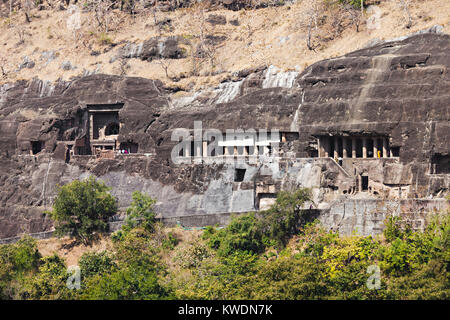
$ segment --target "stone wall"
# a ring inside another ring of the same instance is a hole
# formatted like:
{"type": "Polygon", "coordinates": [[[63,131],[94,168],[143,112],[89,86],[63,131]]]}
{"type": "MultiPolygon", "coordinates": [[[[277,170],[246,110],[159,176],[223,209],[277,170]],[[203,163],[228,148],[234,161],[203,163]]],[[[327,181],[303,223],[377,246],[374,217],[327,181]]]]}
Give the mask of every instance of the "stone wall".
{"type": "Polygon", "coordinates": [[[433,214],[440,213],[448,213],[449,207],[449,202],[443,199],[435,200],[400,200],[396,201],[392,200],[368,199],[351,199],[345,198],[334,201],[327,210],[322,210],[319,220],[325,227],[339,231],[340,234],[347,235],[354,233],[366,236],[373,235],[381,233],[385,226],[386,219],[390,216],[400,216],[404,221],[409,223],[417,230],[423,230],[427,223],[427,219],[433,214]]]}

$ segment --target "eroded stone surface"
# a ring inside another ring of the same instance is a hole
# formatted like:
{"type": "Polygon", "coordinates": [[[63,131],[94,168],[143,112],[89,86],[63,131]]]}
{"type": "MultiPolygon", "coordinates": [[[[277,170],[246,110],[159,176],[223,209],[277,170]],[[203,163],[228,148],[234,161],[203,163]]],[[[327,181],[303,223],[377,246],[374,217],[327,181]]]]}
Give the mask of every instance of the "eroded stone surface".
{"type": "Polygon", "coordinates": [[[214,221],[224,221],[226,213],[257,210],[271,203],[277,191],[308,187],[313,190],[314,204],[308,203],[305,208],[321,210],[321,222],[346,234],[356,229],[365,234],[380,233],[383,220],[388,214],[414,212],[403,203],[417,204],[420,214],[413,219],[423,221],[426,210],[443,209],[449,204],[443,199],[449,188],[448,160],[449,156],[449,104],[450,86],[448,69],[450,64],[448,35],[420,34],[403,40],[379,44],[338,58],[321,61],[307,68],[302,74],[288,73],[280,75],[269,70],[259,69],[243,73],[239,80],[180,102],[160,81],[98,74],[80,78],[70,82],[22,81],[0,86],[0,238],[11,237],[24,232],[31,233],[52,229],[51,221],[41,213],[50,205],[59,185],[94,174],[111,186],[121,208],[128,207],[133,190],[143,190],[158,199],[157,209],[160,216],[173,222],[181,216],[192,217],[191,223],[210,221],[207,217],[217,215],[214,221]],[[295,137],[280,144],[283,158],[253,163],[213,163],[206,158],[187,165],[175,165],[171,159],[171,153],[177,141],[171,141],[172,132],[178,128],[193,129],[194,121],[202,121],[203,129],[277,129],[295,137]],[[109,157],[68,154],[68,145],[75,147],[89,134],[89,112],[93,106],[121,105],[117,112],[121,130],[117,137],[117,146],[131,146],[138,153],[126,155],[113,153],[109,157]],[[399,158],[344,158],[340,165],[330,157],[316,157],[318,136],[342,137],[363,136],[387,137],[390,148],[399,148],[399,158]],[[241,181],[236,182],[236,169],[246,170],[241,181]],[[368,176],[367,190],[361,190],[361,178],[368,176]],[[395,203],[401,204],[400,209],[390,210],[395,203]],[[413,198],[433,198],[425,201],[413,198]]]}

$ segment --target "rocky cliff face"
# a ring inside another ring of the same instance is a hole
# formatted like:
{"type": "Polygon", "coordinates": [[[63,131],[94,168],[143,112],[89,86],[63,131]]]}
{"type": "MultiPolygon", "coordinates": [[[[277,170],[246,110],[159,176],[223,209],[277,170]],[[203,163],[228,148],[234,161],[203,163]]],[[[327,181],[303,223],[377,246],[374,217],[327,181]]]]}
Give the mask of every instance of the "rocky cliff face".
{"type": "MultiPolygon", "coordinates": [[[[157,209],[163,217],[177,217],[193,215],[208,215],[259,210],[279,190],[303,186],[313,188],[315,199],[320,208],[328,209],[335,202],[367,197],[374,201],[395,198],[398,190],[403,198],[443,197],[449,188],[449,109],[450,93],[449,58],[450,40],[449,35],[421,34],[403,40],[379,44],[338,58],[322,61],[311,66],[299,75],[295,72],[277,73],[273,69],[244,71],[232,82],[223,83],[217,88],[180,98],[157,80],[103,75],[92,75],[69,82],[49,83],[41,80],[23,81],[0,86],[0,239],[21,233],[45,231],[51,229],[51,223],[42,211],[51,204],[58,185],[93,174],[112,186],[122,208],[129,204],[131,192],[138,189],[149,193],[158,199],[157,209]],[[171,159],[171,152],[176,142],[171,140],[172,131],[178,128],[193,129],[194,121],[202,121],[203,129],[275,129],[294,135],[292,140],[283,143],[287,153],[282,161],[270,161],[264,165],[243,163],[211,163],[205,160],[187,165],[175,165],[171,159]],[[317,138],[324,137],[374,136],[388,139],[390,148],[400,150],[397,159],[345,159],[340,165],[329,158],[317,158],[317,138]],[[89,118],[93,106],[118,106],[119,133],[116,146],[133,146],[138,153],[127,156],[104,157],[73,154],[76,147],[87,148],[90,133],[89,118]],[[369,175],[369,193],[357,187],[362,175],[369,175]],[[245,174],[239,182],[235,177],[235,168],[245,169],[245,174]]],[[[337,220],[335,209],[328,212],[324,221],[332,227],[337,220]]],[[[344,229],[348,231],[355,225],[348,221],[344,229]]],[[[367,234],[378,228],[369,227],[367,234]]]]}
{"type": "Polygon", "coordinates": [[[307,144],[313,135],[331,135],[335,134],[354,135],[362,135],[369,134],[389,137],[390,148],[399,148],[401,163],[412,167],[412,193],[424,197],[431,187],[434,192],[439,192],[441,188],[448,188],[448,180],[441,180],[440,188],[434,183],[440,177],[429,175],[429,168],[434,156],[445,160],[448,169],[450,129],[449,123],[450,79],[449,69],[450,57],[446,52],[449,48],[449,35],[427,34],[415,35],[402,41],[387,42],[366,49],[360,50],[339,58],[322,61],[311,66],[298,78],[298,84],[302,89],[302,102],[298,110],[299,116],[299,129],[302,140],[300,155],[303,156],[307,144]]]}

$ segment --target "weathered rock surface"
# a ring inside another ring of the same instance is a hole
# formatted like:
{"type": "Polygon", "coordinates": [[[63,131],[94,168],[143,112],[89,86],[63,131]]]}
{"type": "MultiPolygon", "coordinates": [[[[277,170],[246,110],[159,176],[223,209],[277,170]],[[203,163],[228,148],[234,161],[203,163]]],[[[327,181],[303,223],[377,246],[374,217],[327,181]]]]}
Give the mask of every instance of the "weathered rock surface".
{"type": "Polygon", "coordinates": [[[450,57],[447,52],[450,48],[450,36],[428,33],[413,36],[404,40],[385,43],[351,53],[339,58],[321,61],[309,67],[298,79],[298,86],[302,88],[302,100],[298,110],[298,125],[300,137],[299,156],[305,156],[308,146],[315,143],[314,136],[340,134],[375,134],[389,137],[390,146],[400,148],[400,161],[411,167],[414,184],[410,192],[424,197],[429,191],[429,183],[432,176],[428,174],[433,155],[449,158],[450,127],[449,123],[450,77],[449,71],[450,57]]]}
{"type": "Polygon", "coordinates": [[[155,59],[159,59],[163,58],[168,59],[177,59],[184,58],[186,54],[184,49],[183,49],[178,45],[185,40],[180,37],[153,37],[141,43],[127,43],[124,47],[120,48],[117,56],[113,58],[110,62],[113,62],[119,58],[138,58],[145,61],[151,61],[155,59]]]}
{"type": "MultiPolygon", "coordinates": [[[[423,204],[424,208],[441,206],[442,198],[448,190],[450,178],[445,165],[449,158],[450,39],[448,35],[421,34],[399,41],[379,44],[338,58],[321,61],[309,67],[300,75],[294,71],[283,73],[273,68],[243,71],[235,81],[223,83],[217,88],[182,99],[176,98],[157,80],[96,74],[68,82],[22,81],[0,85],[0,238],[11,237],[24,232],[39,232],[51,229],[51,222],[42,212],[50,205],[59,184],[94,175],[111,185],[122,209],[128,205],[134,190],[146,191],[158,199],[157,210],[164,218],[176,219],[180,216],[203,216],[258,210],[261,203],[269,203],[274,192],[301,186],[312,188],[315,202],[324,213],[321,219],[328,227],[337,227],[345,233],[356,227],[369,235],[382,228],[382,219],[374,218],[373,210],[387,214],[389,206],[381,204],[387,199],[395,201],[395,196],[411,198],[433,197],[440,205],[423,204]],[[170,153],[177,142],[170,139],[174,129],[181,128],[193,129],[194,121],[202,121],[203,129],[277,129],[283,132],[298,133],[298,138],[285,144],[287,159],[260,164],[212,163],[205,161],[184,165],[174,165],[170,153]],[[90,105],[124,105],[117,113],[121,124],[118,142],[138,145],[138,154],[105,159],[88,156],[66,157],[66,144],[88,134],[86,113],[90,105]],[[311,153],[317,147],[317,136],[370,135],[388,136],[390,146],[400,148],[399,159],[346,159],[341,167],[332,158],[312,158],[311,153]],[[375,192],[354,194],[355,176],[368,173],[375,192]],[[340,206],[343,202],[355,207],[352,215],[342,218],[340,206]],[[235,168],[246,169],[242,182],[234,182],[235,168]],[[432,172],[430,168],[437,162],[444,172],[432,172]],[[33,142],[41,143],[39,151],[32,155],[33,142]],[[371,199],[360,206],[365,197],[371,199]]],[[[155,56],[149,44],[148,59],[155,56]]]]}

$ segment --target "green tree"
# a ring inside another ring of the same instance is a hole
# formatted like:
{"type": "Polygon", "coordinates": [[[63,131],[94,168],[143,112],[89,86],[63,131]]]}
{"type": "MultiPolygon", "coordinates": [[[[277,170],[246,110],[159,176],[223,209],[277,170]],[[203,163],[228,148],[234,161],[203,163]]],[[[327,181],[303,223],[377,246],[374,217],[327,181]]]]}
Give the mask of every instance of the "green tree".
{"type": "Polygon", "coordinates": [[[126,223],[123,229],[126,231],[139,226],[143,227],[146,231],[152,231],[155,223],[155,216],[156,214],[153,207],[156,202],[157,201],[149,196],[144,194],[139,191],[134,191],[132,195],[133,200],[130,206],[127,210],[127,217],[125,223],[126,223]]]}
{"type": "Polygon", "coordinates": [[[59,188],[58,194],[53,205],[53,210],[48,212],[51,217],[56,223],[55,229],[58,236],[67,235],[74,236],[77,240],[81,240],[86,244],[92,239],[93,233],[97,231],[102,232],[107,231],[108,227],[107,220],[117,213],[117,205],[116,200],[109,192],[110,188],[100,181],[99,182],[92,176],[83,181],[76,180],[59,188]]]}
{"type": "Polygon", "coordinates": [[[311,193],[310,189],[305,188],[301,188],[293,192],[282,191],[277,194],[277,198],[275,204],[268,210],[262,213],[262,218],[260,221],[260,229],[265,235],[267,245],[277,245],[280,247],[284,246],[291,237],[299,232],[299,228],[307,223],[310,218],[302,208],[305,202],[311,200],[311,193]]]}

